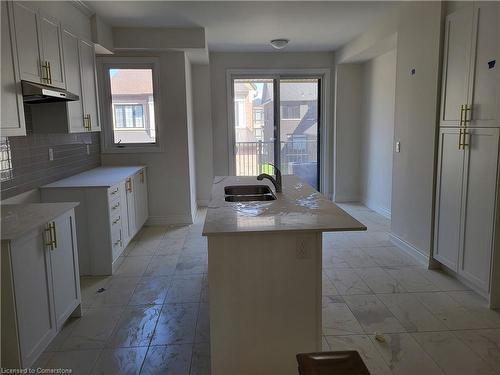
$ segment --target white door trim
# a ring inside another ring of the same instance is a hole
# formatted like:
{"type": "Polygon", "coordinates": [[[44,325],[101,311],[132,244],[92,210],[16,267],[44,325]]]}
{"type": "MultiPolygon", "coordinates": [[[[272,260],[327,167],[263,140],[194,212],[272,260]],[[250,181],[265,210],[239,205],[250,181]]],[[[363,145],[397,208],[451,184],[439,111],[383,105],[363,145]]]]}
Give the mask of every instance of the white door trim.
{"type": "Polygon", "coordinates": [[[332,175],[330,169],[330,159],[332,143],[332,131],[330,114],[331,112],[331,71],[328,67],[318,69],[226,69],[226,75],[227,121],[228,163],[227,169],[229,175],[235,175],[234,150],[235,139],[234,122],[233,97],[233,79],[242,78],[268,78],[273,79],[297,77],[316,77],[321,79],[320,118],[320,191],[328,197],[331,197],[332,187],[331,179],[332,175]]]}

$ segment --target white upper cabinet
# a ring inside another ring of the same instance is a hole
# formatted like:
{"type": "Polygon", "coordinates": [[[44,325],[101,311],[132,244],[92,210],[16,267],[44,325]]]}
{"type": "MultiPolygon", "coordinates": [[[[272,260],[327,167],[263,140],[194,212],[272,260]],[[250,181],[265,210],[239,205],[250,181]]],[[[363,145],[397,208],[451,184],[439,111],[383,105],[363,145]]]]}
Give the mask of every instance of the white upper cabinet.
{"type": "Polygon", "coordinates": [[[67,30],[63,30],[62,36],[64,56],[64,63],[67,90],[79,96],[80,100],[67,103],[68,127],[68,132],[83,132],[86,130],[84,126],[84,116],[82,102],[82,85],[80,64],[79,43],[79,38],[67,30]]]}
{"type": "Polygon", "coordinates": [[[88,122],[88,130],[93,131],[100,131],[100,126],[98,108],[98,102],[96,77],[95,54],[94,45],[81,40],[80,43],[80,58],[82,82],[83,110],[88,122]]]}
{"type": "Polygon", "coordinates": [[[479,2],[475,4],[474,13],[474,26],[472,38],[473,42],[473,48],[471,56],[471,65],[469,81],[470,82],[468,95],[470,104],[472,104],[472,110],[470,116],[472,126],[500,126],[500,118],[499,114],[500,108],[500,68],[498,67],[500,56],[500,3],[496,2],[479,2]]]}
{"type": "Polygon", "coordinates": [[[42,47],[41,50],[43,54],[43,58],[42,60],[46,66],[46,70],[48,73],[48,84],[56,87],[65,88],[64,71],[64,64],[62,47],[61,30],[59,22],[44,15],[39,15],[40,23],[40,38],[42,47]]]}
{"type": "Polygon", "coordinates": [[[95,54],[93,45],[80,39],[65,28],[62,32],[62,41],[64,60],[64,66],[67,90],[79,96],[79,101],[48,103],[41,105],[35,105],[31,107],[32,125],[34,133],[78,133],[92,131],[100,131],[97,96],[97,90],[95,72],[95,54]]]}
{"type": "Polygon", "coordinates": [[[20,76],[21,79],[53,86],[64,88],[65,84],[64,77],[61,29],[59,21],[53,19],[41,14],[35,10],[30,8],[21,2],[12,2],[14,21],[13,25],[18,53],[20,76]]]}
{"type": "Polygon", "coordinates": [[[461,4],[458,10],[446,16],[442,92],[440,126],[455,126],[496,127],[500,126],[499,106],[500,80],[500,75],[498,66],[500,54],[500,4],[496,2],[468,2],[461,4]]]}
{"type": "Polygon", "coordinates": [[[16,60],[17,54],[15,50],[15,45],[12,41],[12,37],[9,26],[12,18],[8,11],[6,2],[0,2],[1,10],[1,90],[0,94],[1,98],[1,134],[4,136],[17,136],[26,135],[23,101],[21,87],[19,80],[19,73],[17,70],[18,66],[16,60]]]}
{"type": "Polygon", "coordinates": [[[37,12],[21,2],[8,3],[12,7],[13,21],[13,27],[18,54],[20,77],[22,80],[26,80],[34,82],[46,83],[46,72],[42,65],[42,60],[40,46],[38,20],[37,12]]]}
{"type": "MultiPolygon", "coordinates": [[[[21,82],[23,80],[63,88],[79,96],[79,101],[48,103],[31,106],[32,128],[34,133],[77,133],[101,130],[99,117],[94,44],[83,40],[84,36],[62,27],[60,20],[49,17],[46,13],[51,9],[36,6],[36,2],[3,2],[2,4],[2,98],[1,124],[2,136],[26,135],[21,82]]],[[[62,20],[66,24],[70,24],[71,20],[62,20]]]]}
{"type": "Polygon", "coordinates": [[[443,58],[444,57],[441,110],[440,126],[460,126],[461,106],[467,103],[468,81],[470,58],[472,21],[473,9],[471,2],[446,17],[445,26],[445,42],[443,58]]]}

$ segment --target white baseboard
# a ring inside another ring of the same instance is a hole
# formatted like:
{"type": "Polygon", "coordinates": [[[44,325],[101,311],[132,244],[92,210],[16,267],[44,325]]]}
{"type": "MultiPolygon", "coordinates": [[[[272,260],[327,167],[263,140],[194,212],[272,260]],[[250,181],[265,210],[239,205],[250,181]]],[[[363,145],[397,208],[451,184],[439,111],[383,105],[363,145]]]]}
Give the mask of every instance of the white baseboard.
{"type": "Polygon", "coordinates": [[[359,197],[355,197],[343,196],[342,195],[340,196],[336,195],[338,196],[332,196],[332,201],[334,201],[336,203],[358,203],[361,201],[359,197]]]}
{"type": "Polygon", "coordinates": [[[197,203],[198,207],[208,207],[209,201],[210,200],[197,200],[197,203]]]}
{"type": "Polygon", "coordinates": [[[419,262],[428,267],[429,261],[429,255],[424,254],[415,247],[406,241],[401,239],[390,232],[389,237],[391,242],[403,251],[414,258],[419,262]]]}
{"type": "Polygon", "coordinates": [[[376,212],[382,216],[390,220],[391,218],[391,212],[388,208],[380,206],[381,205],[373,204],[372,202],[364,200],[362,200],[362,203],[368,208],[376,212]]]}
{"type": "Polygon", "coordinates": [[[192,224],[193,222],[191,215],[187,214],[186,215],[176,214],[166,216],[150,216],[146,222],[145,226],[168,225],[185,225],[192,224]]]}

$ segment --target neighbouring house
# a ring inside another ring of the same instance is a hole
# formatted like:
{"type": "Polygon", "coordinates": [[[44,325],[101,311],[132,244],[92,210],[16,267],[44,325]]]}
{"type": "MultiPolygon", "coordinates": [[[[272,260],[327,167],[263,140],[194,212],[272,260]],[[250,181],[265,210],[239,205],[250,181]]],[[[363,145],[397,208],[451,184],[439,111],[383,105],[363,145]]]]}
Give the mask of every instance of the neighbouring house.
{"type": "Polygon", "coordinates": [[[112,102],[112,110],[115,139],[115,143],[154,143],[156,134],[154,110],[153,87],[152,77],[150,69],[110,69],[110,75],[112,102]]]}
{"type": "MultiPolygon", "coordinates": [[[[317,185],[317,167],[318,113],[318,89],[317,80],[298,82],[294,80],[291,84],[283,80],[280,84],[280,149],[281,165],[284,172],[299,175],[313,186],[317,185]]],[[[262,102],[264,109],[264,139],[273,139],[273,90],[272,85],[265,83],[263,90],[262,102]]]]}

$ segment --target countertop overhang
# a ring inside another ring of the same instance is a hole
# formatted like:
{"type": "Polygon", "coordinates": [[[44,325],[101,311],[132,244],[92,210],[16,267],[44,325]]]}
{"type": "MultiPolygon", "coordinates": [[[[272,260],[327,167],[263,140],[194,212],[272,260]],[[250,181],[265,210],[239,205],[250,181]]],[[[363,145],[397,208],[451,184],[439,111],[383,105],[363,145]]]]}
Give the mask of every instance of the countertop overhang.
{"type": "Polygon", "coordinates": [[[224,187],[232,185],[268,185],[275,192],[273,185],[267,181],[259,181],[254,177],[219,176],[214,178],[210,202],[208,208],[203,231],[203,236],[223,235],[262,232],[299,232],[314,231],[318,232],[339,231],[364,231],[366,227],[309,185],[303,182],[297,176],[287,175],[283,177],[283,193],[276,193],[277,200],[270,201],[236,202],[225,202],[224,187]]]}
{"type": "Polygon", "coordinates": [[[44,225],[69,210],[74,208],[79,205],[79,202],[63,202],[61,203],[42,203],[20,204],[5,204],[1,206],[1,240],[14,240],[36,228],[44,225]]]}

